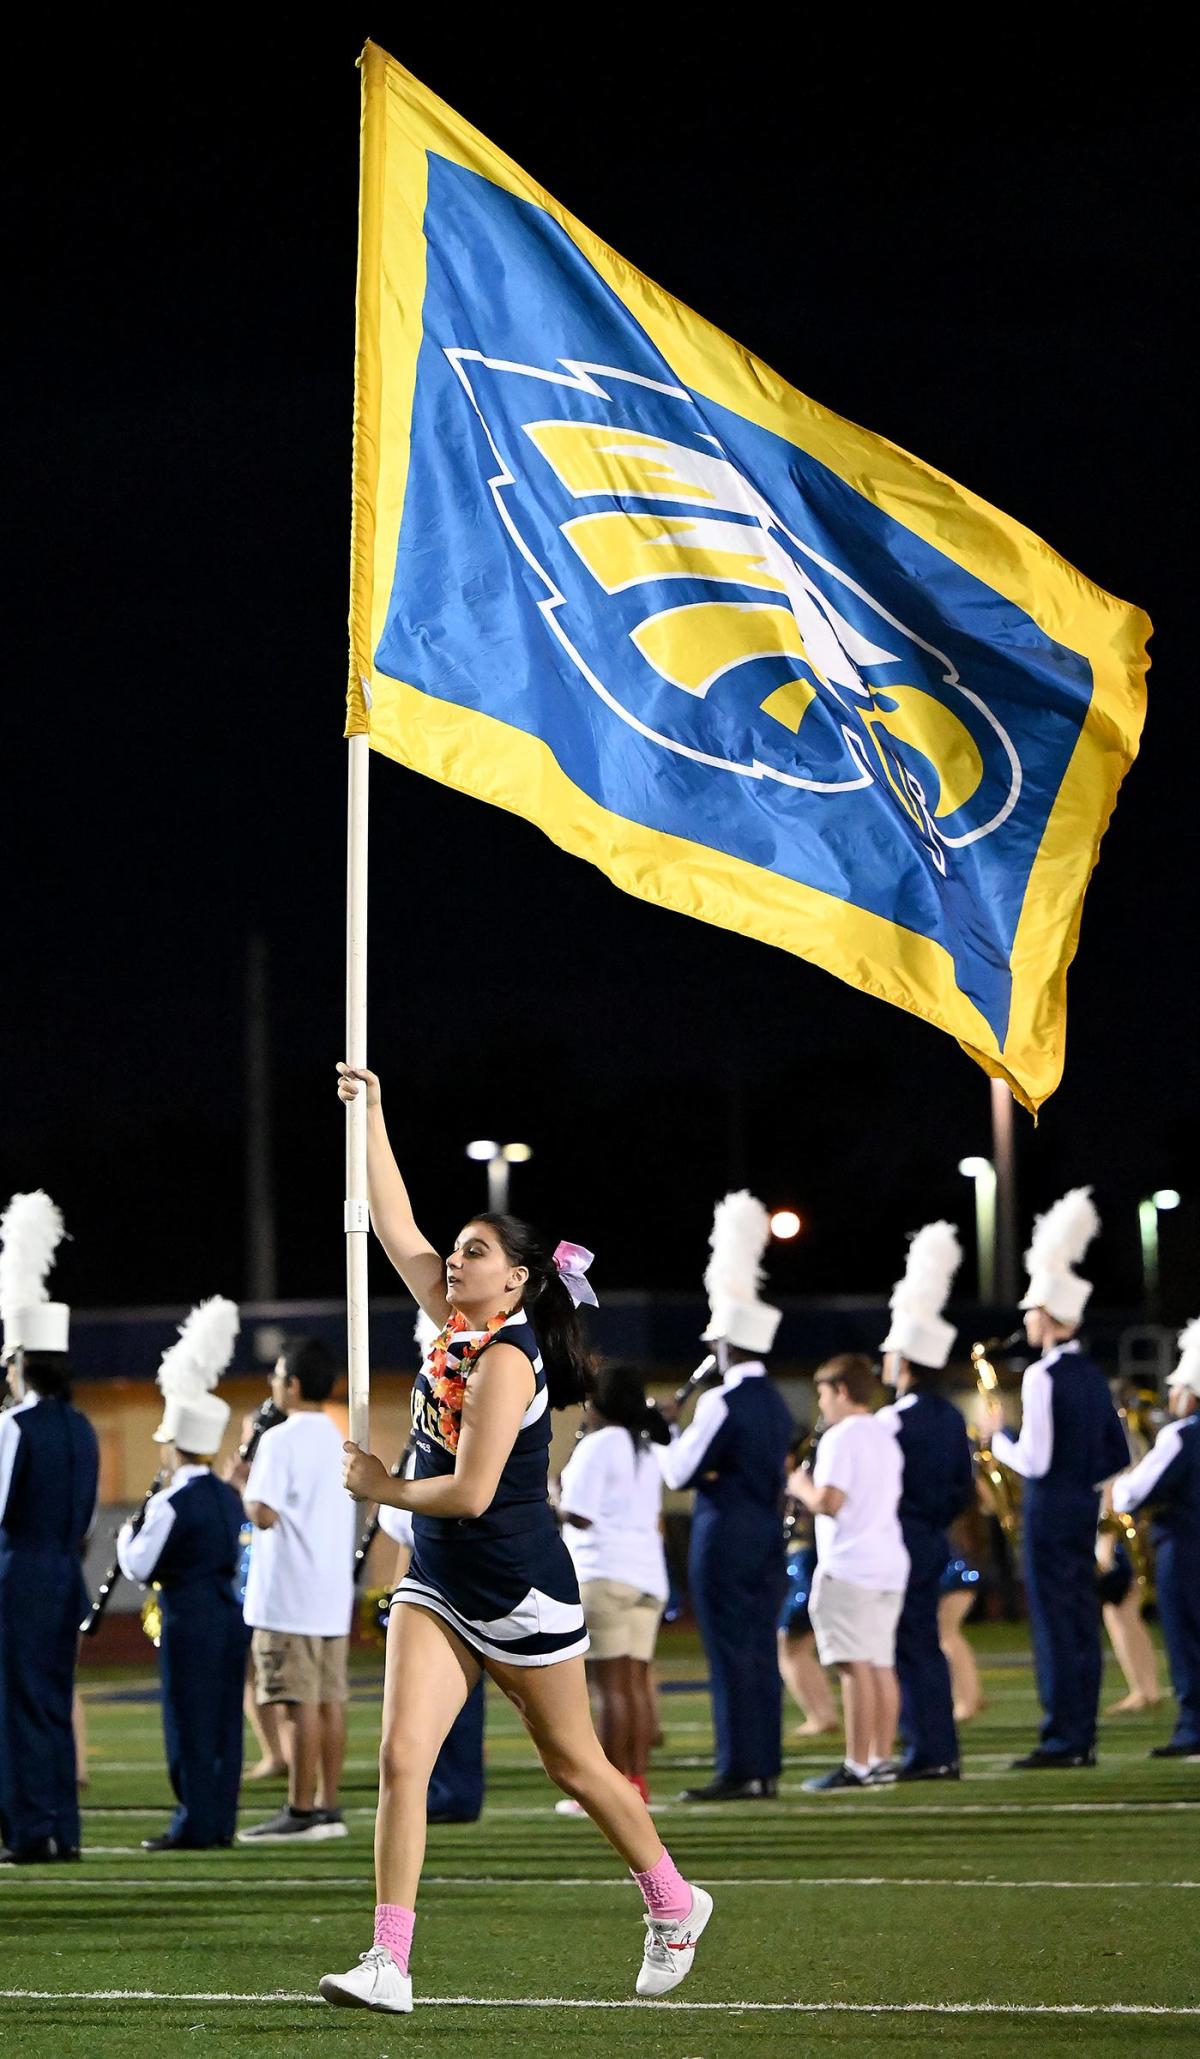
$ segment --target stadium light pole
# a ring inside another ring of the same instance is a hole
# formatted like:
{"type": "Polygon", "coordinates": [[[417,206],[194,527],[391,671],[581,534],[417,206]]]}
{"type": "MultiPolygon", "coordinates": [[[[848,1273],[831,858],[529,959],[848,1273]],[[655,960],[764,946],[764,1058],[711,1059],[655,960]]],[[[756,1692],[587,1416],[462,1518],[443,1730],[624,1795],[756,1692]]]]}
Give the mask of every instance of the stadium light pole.
{"type": "Polygon", "coordinates": [[[994,1302],[996,1291],[996,1204],[997,1182],[996,1169],[991,1159],[980,1156],[968,1156],[959,1161],[958,1172],[973,1181],[975,1204],[978,1286],[980,1303],[989,1304],[994,1302]]]}
{"type": "Polygon", "coordinates": [[[532,1157],[532,1149],[528,1144],[520,1142],[501,1143],[491,1139],[477,1139],[465,1146],[467,1158],[487,1164],[488,1209],[493,1213],[506,1213],[509,1205],[509,1169],[512,1164],[528,1162],[532,1157]]]}
{"type": "Polygon", "coordinates": [[[1176,1189],[1160,1189],[1139,1202],[1138,1209],[1146,1312],[1151,1319],[1157,1319],[1160,1307],[1159,1260],[1159,1213],[1172,1211],[1180,1205],[1181,1196],[1176,1189]]]}

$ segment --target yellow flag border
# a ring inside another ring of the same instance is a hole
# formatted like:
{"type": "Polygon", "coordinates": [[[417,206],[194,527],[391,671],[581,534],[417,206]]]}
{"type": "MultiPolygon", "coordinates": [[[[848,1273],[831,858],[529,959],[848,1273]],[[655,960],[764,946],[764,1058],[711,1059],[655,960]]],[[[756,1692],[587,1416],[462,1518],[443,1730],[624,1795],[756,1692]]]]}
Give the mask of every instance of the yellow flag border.
{"type": "Polygon", "coordinates": [[[566,849],[587,857],[627,892],[779,946],[945,1030],[1034,1113],[1060,1081],[1064,1057],[1066,976],[1077,946],[1083,898],[1122,779],[1136,754],[1145,712],[1147,616],[1093,584],[1031,531],[903,449],[820,406],[609,248],[508,157],[378,46],[368,42],[360,59],[363,84],[351,550],[350,673],[346,734],[369,733],[372,747],[417,771],[526,817],[566,849]],[[378,671],[373,662],[390,598],[402,516],[425,279],[423,222],[429,150],[539,207],[554,219],[640,322],[685,386],[806,451],[866,499],[1028,614],[1050,637],[1085,657],[1093,674],[1092,700],[1031,870],[1012,953],[1012,1008],[1003,1051],[981,1013],[956,985],[952,958],[940,944],[838,899],[699,844],[652,830],[598,806],[563,774],[545,743],[496,719],[429,696],[378,671]]]}

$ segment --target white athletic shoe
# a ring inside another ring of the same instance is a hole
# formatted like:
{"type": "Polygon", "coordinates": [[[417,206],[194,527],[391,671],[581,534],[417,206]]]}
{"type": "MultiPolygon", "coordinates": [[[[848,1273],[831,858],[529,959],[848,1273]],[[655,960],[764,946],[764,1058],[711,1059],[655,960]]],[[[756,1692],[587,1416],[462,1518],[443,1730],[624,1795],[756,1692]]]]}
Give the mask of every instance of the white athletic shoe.
{"type": "Polygon", "coordinates": [[[578,1801],[570,1797],[564,1797],[554,1804],[555,1814],[568,1817],[585,1817],[587,1812],[578,1801]]]}
{"type": "Polygon", "coordinates": [[[691,1911],[684,1920],[667,1921],[645,1916],[647,1935],[642,1966],[637,1977],[636,1990],[640,1996],[662,1996],[677,1987],[691,1970],[697,1941],[707,1925],[713,1909],[713,1898],[704,1890],[693,1885],[691,1911]]]}
{"type": "Polygon", "coordinates": [[[323,1976],[319,1983],[319,1992],[324,2000],[335,2006],[362,2007],[388,2013],[411,2013],[413,2006],[411,1977],[401,1973],[386,1946],[375,1945],[360,1957],[359,1966],[343,1974],[323,1976]]]}

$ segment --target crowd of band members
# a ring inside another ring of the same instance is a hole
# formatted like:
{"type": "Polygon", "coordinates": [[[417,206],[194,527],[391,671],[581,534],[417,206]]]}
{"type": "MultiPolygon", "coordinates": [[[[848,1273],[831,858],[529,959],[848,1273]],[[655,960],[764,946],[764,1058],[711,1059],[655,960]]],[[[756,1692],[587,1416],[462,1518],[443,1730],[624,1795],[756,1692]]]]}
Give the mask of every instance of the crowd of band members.
{"type": "MultiPolygon", "coordinates": [[[[686,1792],[688,1800],[771,1799],[780,1777],[783,1681],[801,1704],[810,1736],[837,1722],[825,1667],[840,1675],[847,1746],[841,1766],[805,1784],[815,1790],[959,1776],[957,1724],[980,1706],[979,1686],[961,1630],[978,1571],[953,1550],[949,1530],[975,1503],[971,1450],[961,1412],[939,1391],[939,1369],[892,1352],[894,1397],[884,1408],[872,1362],[848,1353],[833,1358],[815,1376],[824,1430],[812,1464],[795,1465],[797,1430],[767,1368],[775,1312],[753,1302],[716,1311],[705,1340],[715,1344],[721,1377],[682,1428],[672,1403],[651,1414],[640,1375],[628,1366],[602,1370],[582,1440],[562,1473],[558,1509],[581,1582],[603,1740],[611,1758],[644,1791],[657,1720],[651,1664],[668,1585],[660,1522],[662,1487],[695,1491],[686,1584],[708,1661],[715,1735],[714,1778],[686,1792]],[[779,1513],[785,1484],[802,1523],[789,1557],[779,1513]]],[[[269,1837],[337,1835],[354,1515],[345,1497],[325,1508],[318,1483],[341,1443],[321,1405],[333,1376],[326,1367],[305,1385],[283,1357],[273,1375],[289,1428],[270,1432],[252,1469],[223,1482],[180,1434],[170,1440],[171,1477],[122,1538],[123,1571],[161,1587],[164,1742],[178,1809],[150,1851],[226,1845],[234,1838],[250,1632],[264,1773],[288,1769],[289,1804],[257,1831],[269,1837]],[[245,1611],[234,1600],[247,1512],[256,1525],[245,1611]],[[305,1496],[301,1554],[280,1549],[296,1496],[305,1496]]],[[[1103,1482],[1117,1510],[1151,1515],[1159,1614],[1179,1716],[1160,1757],[1200,1754],[1200,1354],[1194,1344],[1169,1384],[1170,1420],[1135,1466],[1108,1386],[1070,1324],[1034,1307],[1025,1320],[1035,1359],[1024,1374],[1020,1434],[992,1427],[995,1453],[1023,1477],[1024,1574],[1043,1722],[1038,1742],[1017,1767],[1085,1767],[1095,1762],[1101,1655],[1095,1543],[1103,1482]]],[[[96,1506],[97,1439],[70,1399],[64,1355],[25,1353],[18,1404],[0,1419],[0,1817],[7,1854],[19,1861],[75,1857],[80,1844],[72,1704],[78,1626],[85,1602],[80,1559],[96,1506]]],[[[473,1821],[483,1803],[481,1693],[454,1726],[429,1799],[433,1820],[473,1821]]],[[[383,1526],[404,1546],[402,1517],[383,1526]]]]}

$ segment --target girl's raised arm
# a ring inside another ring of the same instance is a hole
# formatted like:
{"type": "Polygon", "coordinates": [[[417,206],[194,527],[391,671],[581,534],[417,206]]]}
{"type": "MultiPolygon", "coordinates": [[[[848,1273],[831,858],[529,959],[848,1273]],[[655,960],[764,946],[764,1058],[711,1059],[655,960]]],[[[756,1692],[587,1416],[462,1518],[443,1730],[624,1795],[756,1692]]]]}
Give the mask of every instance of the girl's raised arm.
{"type": "Polygon", "coordinates": [[[338,1095],[347,1104],[365,1092],[367,1111],[368,1196],[374,1231],[396,1270],[424,1312],[441,1328],[450,1313],[445,1290],[445,1272],[443,1260],[416,1225],[407,1189],[390,1144],[382,1111],[380,1078],[367,1068],[353,1068],[338,1062],[338,1095]]]}

